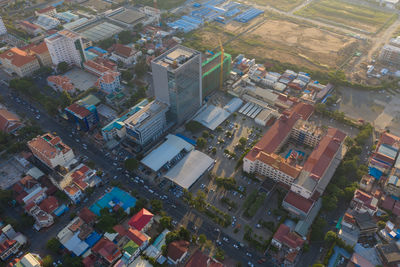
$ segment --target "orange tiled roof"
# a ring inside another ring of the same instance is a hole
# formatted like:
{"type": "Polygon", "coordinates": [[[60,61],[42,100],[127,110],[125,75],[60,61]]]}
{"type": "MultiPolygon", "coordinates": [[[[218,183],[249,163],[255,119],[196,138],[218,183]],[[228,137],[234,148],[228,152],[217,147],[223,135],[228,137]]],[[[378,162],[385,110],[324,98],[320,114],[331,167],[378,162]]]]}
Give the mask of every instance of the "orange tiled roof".
{"type": "Polygon", "coordinates": [[[55,75],[57,76],[49,76],[47,79],[47,81],[55,84],[63,89],[63,90],[68,92],[69,91],[74,90],[75,87],[69,78],[65,76],[55,75]]]}
{"type": "Polygon", "coordinates": [[[0,53],[0,58],[8,60],[12,62],[10,63],[17,67],[21,67],[38,59],[32,55],[30,55],[26,52],[18,48],[14,47],[7,51],[1,54],[0,53]]]}
{"type": "Polygon", "coordinates": [[[49,133],[43,135],[35,138],[28,142],[28,146],[29,146],[39,151],[43,154],[48,158],[53,158],[59,153],[67,153],[71,148],[64,144],[59,137],[55,137],[49,133]],[[51,140],[47,141],[43,138],[51,138],[49,139],[51,140]],[[60,145],[56,149],[55,145],[60,145]]]}

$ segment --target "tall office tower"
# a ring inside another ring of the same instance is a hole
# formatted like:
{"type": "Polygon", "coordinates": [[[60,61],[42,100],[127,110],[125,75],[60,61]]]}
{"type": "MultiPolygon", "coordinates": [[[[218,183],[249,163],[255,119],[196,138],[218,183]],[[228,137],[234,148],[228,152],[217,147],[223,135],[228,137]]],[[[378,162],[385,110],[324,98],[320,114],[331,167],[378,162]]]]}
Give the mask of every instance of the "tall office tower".
{"type": "Polygon", "coordinates": [[[201,53],[195,50],[179,45],[178,45],[156,58],[152,62],[152,68],[154,92],[156,99],[169,105],[169,110],[167,114],[167,120],[180,124],[191,117],[201,107],[202,97],[202,66],[201,53]]]}
{"type": "Polygon", "coordinates": [[[5,26],[1,16],[0,17],[0,35],[2,35],[7,34],[7,30],[5,26]]]}
{"type": "Polygon", "coordinates": [[[82,40],[80,35],[76,33],[69,30],[61,30],[55,34],[50,36],[45,39],[53,64],[57,65],[61,62],[65,62],[69,64],[73,64],[77,66],[82,67],[82,63],[86,61],[82,40]]]}

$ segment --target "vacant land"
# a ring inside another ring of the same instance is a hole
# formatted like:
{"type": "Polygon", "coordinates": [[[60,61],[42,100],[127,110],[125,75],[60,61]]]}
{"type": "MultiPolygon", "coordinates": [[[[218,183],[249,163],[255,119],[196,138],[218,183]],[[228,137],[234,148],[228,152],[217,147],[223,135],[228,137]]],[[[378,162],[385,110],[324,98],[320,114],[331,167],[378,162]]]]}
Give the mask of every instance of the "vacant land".
{"type": "Polygon", "coordinates": [[[385,23],[390,21],[395,15],[391,13],[384,12],[367,7],[357,5],[337,0],[322,0],[313,2],[296,12],[295,14],[305,17],[325,21],[330,21],[345,26],[359,29],[366,32],[373,33],[377,32],[385,23]]]}
{"type": "MultiPolygon", "coordinates": [[[[210,25],[196,31],[186,38],[186,44],[201,51],[218,47],[218,37],[225,43],[230,40],[234,40],[225,45],[225,51],[235,56],[240,53],[245,52],[247,57],[254,57],[260,62],[265,62],[271,59],[277,61],[284,63],[288,63],[313,70],[325,71],[336,68],[358,49],[361,42],[353,38],[330,32],[294,21],[290,21],[277,17],[275,18],[268,18],[265,22],[234,39],[237,34],[246,30],[245,26],[241,23],[234,22],[223,26],[210,25]]],[[[262,20],[261,18],[251,23],[253,25],[262,20]]]]}
{"type": "MultiPolygon", "coordinates": [[[[186,0],[161,0],[157,1],[157,7],[160,9],[169,9],[174,8],[185,3],[186,0]]],[[[149,6],[153,6],[154,4],[154,0],[134,0],[133,2],[136,4],[146,5],[149,6]]]]}
{"type": "Polygon", "coordinates": [[[287,11],[289,11],[300,5],[305,0],[278,0],[280,1],[274,0],[249,0],[249,2],[253,2],[259,5],[269,5],[280,10],[287,11]]]}

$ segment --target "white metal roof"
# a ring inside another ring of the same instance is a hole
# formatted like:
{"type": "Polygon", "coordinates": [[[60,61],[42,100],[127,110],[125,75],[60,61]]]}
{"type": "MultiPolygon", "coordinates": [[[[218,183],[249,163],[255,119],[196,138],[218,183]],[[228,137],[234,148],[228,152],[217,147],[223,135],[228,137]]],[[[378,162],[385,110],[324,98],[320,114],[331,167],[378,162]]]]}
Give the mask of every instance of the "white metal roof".
{"type": "Polygon", "coordinates": [[[145,157],[141,162],[143,164],[149,168],[156,172],[164,165],[171,160],[184,149],[187,151],[190,151],[194,149],[194,146],[177,136],[169,134],[167,137],[167,140],[145,157]]]}
{"type": "Polygon", "coordinates": [[[191,187],[200,177],[204,173],[214,164],[214,160],[207,155],[197,150],[193,150],[189,153],[170,170],[166,173],[165,177],[181,187],[187,189],[191,187]]]}

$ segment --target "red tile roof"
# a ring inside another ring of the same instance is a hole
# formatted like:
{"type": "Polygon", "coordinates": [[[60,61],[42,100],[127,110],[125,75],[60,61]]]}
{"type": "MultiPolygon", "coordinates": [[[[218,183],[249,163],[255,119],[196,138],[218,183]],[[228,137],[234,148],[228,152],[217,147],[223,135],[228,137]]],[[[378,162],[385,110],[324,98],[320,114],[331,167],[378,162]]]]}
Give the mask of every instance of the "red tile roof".
{"type": "Polygon", "coordinates": [[[70,151],[72,149],[63,143],[59,137],[54,136],[49,133],[48,133],[41,136],[39,136],[35,138],[28,142],[28,146],[35,151],[38,150],[48,158],[53,158],[57,155],[61,153],[64,154],[70,151]],[[48,139],[47,142],[44,138],[48,139]],[[55,147],[57,144],[57,148],[55,147]]]}
{"type": "Polygon", "coordinates": [[[302,211],[307,214],[310,210],[312,207],[314,203],[312,200],[308,199],[305,198],[300,195],[293,192],[294,191],[289,191],[287,195],[285,197],[284,202],[285,202],[298,209],[302,211]]]}
{"type": "Polygon", "coordinates": [[[88,224],[93,223],[96,219],[97,216],[88,208],[86,207],[84,207],[79,213],[78,215],[84,222],[88,224]]]}
{"type": "Polygon", "coordinates": [[[173,260],[173,261],[177,261],[179,259],[187,252],[189,247],[189,242],[187,241],[182,240],[178,241],[174,241],[169,244],[168,247],[167,252],[168,250],[167,257],[169,258],[173,260]]]}
{"type": "Polygon", "coordinates": [[[253,161],[255,160],[260,151],[270,154],[274,153],[278,147],[286,138],[297,121],[302,118],[306,120],[310,117],[314,110],[313,106],[309,104],[301,103],[296,104],[290,111],[284,113],[287,115],[282,115],[279,120],[276,121],[262,138],[245,157],[253,161]]]}
{"type": "Polygon", "coordinates": [[[82,264],[83,263],[85,267],[94,267],[97,261],[97,259],[95,255],[93,254],[91,254],[89,255],[82,260],[82,264]]]}
{"type": "Polygon", "coordinates": [[[387,210],[392,210],[395,203],[395,200],[391,197],[388,195],[386,195],[381,198],[381,207],[387,210]]]}
{"type": "Polygon", "coordinates": [[[79,192],[80,190],[77,186],[73,184],[74,185],[69,185],[64,188],[64,191],[68,193],[71,196],[73,196],[79,192]]]}
{"type": "Polygon", "coordinates": [[[2,254],[13,246],[17,241],[15,240],[5,240],[4,242],[0,244],[0,254],[2,254]]]}
{"type": "Polygon", "coordinates": [[[15,114],[7,110],[2,108],[1,110],[0,108],[0,131],[2,131],[8,133],[12,132],[14,130],[22,125],[22,124],[19,117],[15,114]]]}
{"type": "Polygon", "coordinates": [[[146,235],[139,231],[133,228],[131,228],[126,232],[126,236],[134,242],[139,246],[140,246],[149,239],[146,235]]]}
{"type": "Polygon", "coordinates": [[[56,84],[57,86],[61,88],[65,91],[71,91],[75,89],[75,87],[74,85],[68,77],[64,76],[57,75],[55,76],[50,76],[47,78],[47,82],[56,84]]]}
{"type": "Polygon", "coordinates": [[[111,70],[117,70],[117,64],[111,61],[101,57],[96,57],[98,58],[93,59],[94,62],[98,64],[102,65],[111,70]]]}
{"type": "Polygon", "coordinates": [[[31,55],[30,55],[26,52],[18,48],[14,47],[1,54],[0,53],[0,58],[9,60],[13,65],[17,67],[21,67],[27,64],[37,60],[35,56],[31,55]]]}
{"type": "Polygon", "coordinates": [[[120,44],[114,44],[111,49],[114,53],[123,57],[129,57],[134,54],[135,50],[132,48],[131,47],[120,44]]]}
{"type": "Polygon", "coordinates": [[[400,148],[399,146],[400,142],[400,137],[399,137],[387,132],[384,132],[381,136],[379,140],[379,143],[377,147],[378,148],[380,144],[384,144],[392,146],[398,148],[400,148]]]}
{"type": "Polygon", "coordinates": [[[32,31],[34,31],[38,29],[40,29],[40,27],[36,25],[31,23],[32,22],[27,21],[23,20],[25,21],[21,21],[20,24],[23,27],[32,31]]]}
{"type": "Polygon", "coordinates": [[[372,205],[372,202],[374,198],[373,196],[358,189],[357,189],[354,194],[353,198],[353,202],[354,201],[361,203],[366,207],[372,210],[376,210],[377,208],[377,207],[372,205]]]}
{"type": "Polygon", "coordinates": [[[51,6],[47,7],[37,11],[36,12],[40,14],[43,14],[56,9],[54,6],[51,6]]]}
{"type": "Polygon", "coordinates": [[[105,238],[102,238],[100,241],[93,246],[92,251],[100,255],[110,263],[114,262],[117,259],[121,256],[121,251],[119,250],[117,245],[105,238]]]}
{"type": "Polygon", "coordinates": [[[126,236],[127,234],[127,230],[124,226],[120,225],[115,225],[113,228],[113,230],[121,236],[126,236]]]}
{"type": "Polygon", "coordinates": [[[218,262],[204,254],[199,250],[197,250],[189,259],[185,265],[185,267],[196,267],[200,266],[209,267],[221,267],[225,266],[223,264],[218,262]]]}
{"type": "Polygon", "coordinates": [[[35,53],[38,54],[42,54],[47,53],[49,52],[47,46],[45,42],[42,42],[38,45],[33,46],[30,50],[35,53]]]}
{"type": "Polygon", "coordinates": [[[28,189],[30,189],[37,185],[38,183],[35,179],[28,175],[27,175],[21,179],[19,183],[25,188],[28,189]]]}
{"type": "Polygon", "coordinates": [[[100,62],[101,63],[98,63],[92,60],[89,60],[85,62],[84,63],[85,68],[89,68],[89,72],[90,70],[90,68],[95,70],[97,72],[94,74],[98,75],[101,75],[106,72],[110,70],[109,68],[104,65],[100,62]]]}
{"type": "Polygon", "coordinates": [[[350,224],[355,224],[356,222],[356,221],[353,215],[349,214],[350,213],[345,213],[345,215],[343,217],[343,221],[350,224]]]}
{"type": "Polygon", "coordinates": [[[282,244],[290,248],[294,249],[301,248],[304,243],[304,241],[300,236],[293,232],[291,232],[290,228],[284,224],[281,224],[276,232],[273,237],[276,240],[282,244]]]}
{"type": "Polygon", "coordinates": [[[79,117],[83,119],[84,118],[90,115],[91,113],[88,109],[83,106],[80,105],[76,103],[73,103],[73,104],[66,108],[66,110],[71,111],[69,112],[73,113],[79,117]]]}
{"type": "Polygon", "coordinates": [[[130,226],[140,231],[150,222],[154,215],[150,212],[144,208],[141,210],[130,219],[128,223],[130,226]]]}
{"type": "Polygon", "coordinates": [[[57,198],[53,196],[49,196],[49,197],[42,201],[39,206],[42,210],[50,214],[55,210],[58,208],[58,202],[57,198]]]}
{"type": "Polygon", "coordinates": [[[329,128],[326,135],[322,139],[314,150],[308,158],[303,167],[303,170],[310,172],[312,178],[316,179],[320,179],[323,175],[335,156],[338,150],[347,135],[337,129],[333,128],[329,128]]]}

